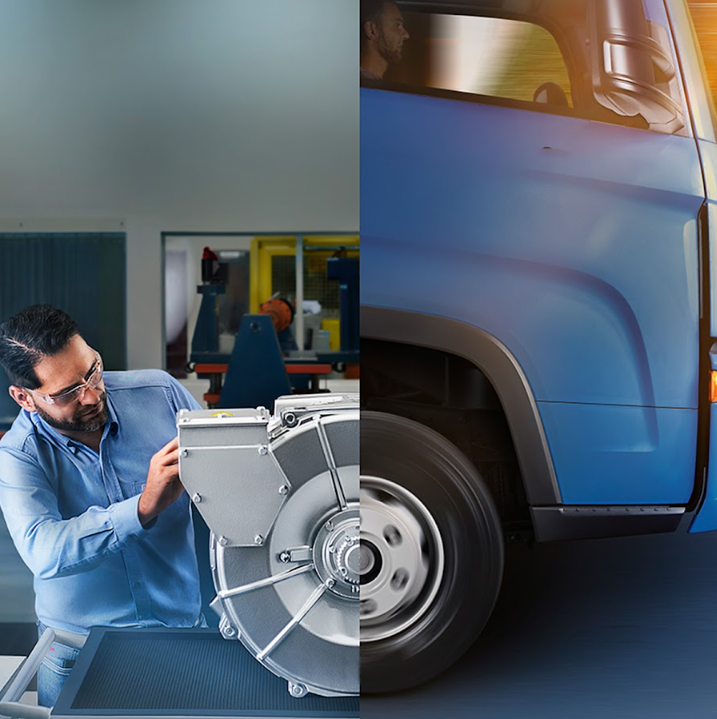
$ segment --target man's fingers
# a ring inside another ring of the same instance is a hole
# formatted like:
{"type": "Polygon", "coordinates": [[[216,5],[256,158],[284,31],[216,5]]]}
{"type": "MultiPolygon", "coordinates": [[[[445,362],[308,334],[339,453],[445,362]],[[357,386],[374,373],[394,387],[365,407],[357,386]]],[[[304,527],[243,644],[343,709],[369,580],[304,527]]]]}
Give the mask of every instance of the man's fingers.
{"type": "Polygon", "coordinates": [[[178,437],[179,436],[175,437],[163,447],[155,453],[155,457],[161,458],[177,449],[178,447],[178,437]]]}
{"type": "Polygon", "coordinates": [[[176,438],[154,455],[153,460],[154,464],[160,466],[166,466],[172,464],[177,464],[179,456],[178,440],[176,438]]]}
{"type": "Polygon", "coordinates": [[[169,453],[178,448],[178,444],[179,440],[178,436],[175,436],[172,440],[165,445],[157,454],[165,453],[169,453]]]}
{"type": "Polygon", "coordinates": [[[178,468],[176,464],[168,464],[164,466],[160,469],[161,473],[164,478],[173,477],[178,477],[178,468]]]}
{"type": "Polygon", "coordinates": [[[179,449],[177,448],[164,456],[161,461],[162,466],[166,466],[175,465],[178,463],[179,455],[179,449]]]}

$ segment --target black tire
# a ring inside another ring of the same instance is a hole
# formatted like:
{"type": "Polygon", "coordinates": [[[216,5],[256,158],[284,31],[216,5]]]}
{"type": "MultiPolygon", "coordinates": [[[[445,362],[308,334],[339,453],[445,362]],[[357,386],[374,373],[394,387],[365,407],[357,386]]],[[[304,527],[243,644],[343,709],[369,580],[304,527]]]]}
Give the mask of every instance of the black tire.
{"type": "Polygon", "coordinates": [[[362,544],[361,631],[361,693],[396,691],[415,686],[432,678],[454,663],[479,636],[492,612],[502,581],[504,555],[502,526],[491,495],[473,464],[448,440],[428,427],[404,418],[384,413],[365,411],[361,413],[361,540],[362,544]],[[420,557],[412,566],[409,558],[419,556],[408,551],[410,535],[393,555],[396,538],[403,533],[420,535],[412,546],[420,546],[420,557]],[[399,605],[392,608],[390,587],[405,592],[399,605]],[[400,578],[407,582],[392,583],[399,572],[394,565],[403,563],[411,565],[400,578]],[[410,573],[420,575],[407,591],[410,573]],[[381,530],[381,523],[392,523],[395,517],[396,527],[381,530]]]}

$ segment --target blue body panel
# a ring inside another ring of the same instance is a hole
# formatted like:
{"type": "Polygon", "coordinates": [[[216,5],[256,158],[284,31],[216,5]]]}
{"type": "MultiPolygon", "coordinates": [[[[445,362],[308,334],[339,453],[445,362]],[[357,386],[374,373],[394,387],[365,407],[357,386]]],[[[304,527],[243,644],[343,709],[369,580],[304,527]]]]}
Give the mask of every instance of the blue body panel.
{"type": "Polygon", "coordinates": [[[554,461],[557,476],[576,480],[560,484],[564,504],[665,504],[686,503],[691,497],[694,481],[695,445],[697,413],[691,410],[605,405],[581,405],[565,403],[538,403],[554,461]],[[677,475],[674,469],[684,467],[685,471],[677,475]]]}
{"type": "Polygon", "coordinates": [[[697,409],[699,290],[697,215],[704,200],[703,180],[695,140],[516,108],[363,88],[361,102],[362,304],[432,314],[465,322],[493,335],[508,348],[524,371],[540,410],[563,501],[578,504],[642,504],[687,503],[694,486],[697,409]]]}

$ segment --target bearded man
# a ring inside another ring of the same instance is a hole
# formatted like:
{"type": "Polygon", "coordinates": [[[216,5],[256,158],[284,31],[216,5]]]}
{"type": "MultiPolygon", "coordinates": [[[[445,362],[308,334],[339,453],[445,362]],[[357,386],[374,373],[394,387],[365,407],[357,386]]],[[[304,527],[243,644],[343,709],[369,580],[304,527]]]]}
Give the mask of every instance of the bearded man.
{"type": "Polygon", "coordinates": [[[104,372],[101,356],[84,341],[74,321],[65,313],[44,304],[25,309],[0,326],[0,361],[11,383],[9,392],[22,410],[0,443],[0,507],[17,550],[33,574],[39,630],[51,626],[57,636],[38,673],[39,703],[52,707],[92,626],[137,627],[163,626],[190,627],[203,624],[194,536],[189,501],[178,478],[178,443],[174,416],[181,408],[196,409],[200,406],[176,380],[161,371],[104,372]]]}
{"type": "Polygon", "coordinates": [[[402,14],[396,3],[389,0],[361,0],[360,15],[361,30],[360,37],[360,76],[362,80],[380,80],[389,67],[397,64],[401,61],[404,41],[410,37],[404,27],[402,14]]]}

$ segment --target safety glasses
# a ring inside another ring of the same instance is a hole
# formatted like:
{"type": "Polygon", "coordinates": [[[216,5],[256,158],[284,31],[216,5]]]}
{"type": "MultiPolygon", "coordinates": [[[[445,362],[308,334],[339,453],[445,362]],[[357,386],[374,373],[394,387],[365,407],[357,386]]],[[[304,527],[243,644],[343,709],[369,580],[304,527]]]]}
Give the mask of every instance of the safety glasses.
{"type": "Polygon", "coordinates": [[[103,363],[100,355],[96,353],[97,358],[89,373],[84,381],[71,389],[61,393],[53,395],[48,395],[40,393],[34,390],[27,389],[25,390],[40,398],[46,403],[60,407],[68,406],[77,401],[83,396],[86,391],[95,389],[102,382],[103,368],[103,363]]]}

